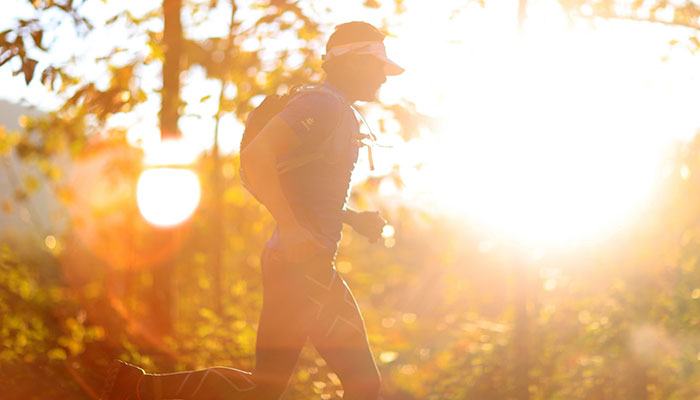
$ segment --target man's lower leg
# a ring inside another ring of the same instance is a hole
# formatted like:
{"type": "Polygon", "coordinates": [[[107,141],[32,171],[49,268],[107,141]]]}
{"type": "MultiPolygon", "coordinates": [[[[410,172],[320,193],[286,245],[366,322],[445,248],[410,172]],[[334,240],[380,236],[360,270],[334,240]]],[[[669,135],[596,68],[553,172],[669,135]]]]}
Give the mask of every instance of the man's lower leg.
{"type": "Polygon", "coordinates": [[[234,400],[243,399],[245,394],[253,390],[256,386],[252,381],[250,373],[231,368],[219,367],[214,367],[202,370],[167,374],[147,374],[141,381],[138,389],[141,400],[158,400],[173,399],[196,400],[234,400]]]}

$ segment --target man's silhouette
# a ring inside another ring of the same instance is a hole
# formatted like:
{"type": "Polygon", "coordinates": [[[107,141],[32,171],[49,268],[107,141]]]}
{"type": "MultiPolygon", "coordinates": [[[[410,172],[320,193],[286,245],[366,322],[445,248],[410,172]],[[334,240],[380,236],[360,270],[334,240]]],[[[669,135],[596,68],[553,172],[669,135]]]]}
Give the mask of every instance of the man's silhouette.
{"type": "Polygon", "coordinates": [[[383,45],[384,35],[373,26],[362,21],[339,25],[328,40],[323,66],[328,78],[319,86],[302,91],[291,99],[284,109],[263,128],[241,153],[241,161],[249,188],[275,218],[277,225],[262,254],[263,300],[256,345],[256,365],[253,373],[222,367],[170,374],[145,374],[140,368],[124,363],[114,364],[104,399],[208,399],[278,399],[285,389],[305,342],[308,338],[342,382],[345,399],[368,400],[379,398],[380,378],[368,341],[360,310],[347,284],[337,272],[333,264],[344,222],[373,241],[378,240],[385,222],[376,212],[356,212],[346,207],[351,175],[357,160],[360,143],[359,125],[351,105],[356,101],[373,101],[387,75],[398,75],[404,70],[388,59],[383,45]],[[323,155],[308,162],[281,172],[280,162],[307,152],[323,155]]]}

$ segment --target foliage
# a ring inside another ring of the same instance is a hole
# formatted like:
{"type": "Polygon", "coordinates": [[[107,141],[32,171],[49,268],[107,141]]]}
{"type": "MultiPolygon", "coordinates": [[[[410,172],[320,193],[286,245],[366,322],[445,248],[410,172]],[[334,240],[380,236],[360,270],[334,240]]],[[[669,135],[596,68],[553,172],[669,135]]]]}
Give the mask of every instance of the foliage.
{"type": "MultiPolygon", "coordinates": [[[[71,222],[66,234],[25,251],[0,245],[0,380],[17,383],[4,392],[9,398],[90,398],[99,390],[107,363],[116,356],[159,372],[223,365],[249,370],[254,366],[255,335],[261,303],[259,254],[274,222],[244,189],[237,175],[239,159],[234,153],[219,159],[204,153],[192,167],[200,176],[203,196],[199,208],[189,221],[174,229],[154,229],[139,216],[134,185],[142,167],[143,154],[128,143],[125,130],[108,125],[111,116],[130,113],[160,94],[139,84],[148,66],[163,62],[162,33],[156,23],[163,17],[159,9],[140,17],[122,11],[106,22],[107,27],[122,24],[143,41],[145,52],[112,48],[107,56],[93,62],[104,65],[108,79],[96,83],[74,73],[74,64],[45,66],[29,54],[47,49],[42,18],[19,21],[17,27],[0,35],[0,63],[16,56],[27,83],[39,79],[64,100],[63,107],[43,117],[25,119],[19,132],[0,131],[0,158],[11,153],[38,166],[50,180],[71,222]],[[224,273],[216,283],[211,267],[217,255],[212,245],[212,220],[221,220],[224,273]],[[174,297],[167,300],[168,310],[158,308],[163,290],[156,273],[172,264],[174,297]],[[57,156],[70,156],[70,171],[56,173],[57,156]],[[174,315],[172,330],[164,328],[163,314],[174,315]],[[217,170],[221,170],[221,197],[215,189],[217,170]],[[225,289],[218,299],[213,289],[217,284],[225,289]],[[108,193],[97,203],[94,193],[108,193]],[[216,205],[223,200],[222,215],[216,205]]],[[[402,206],[381,209],[397,231],[377,246],[346,229],[336,264],[352,288],[362,309],[384,384],[385,399],[509,399],[518,396],[516,341],[526,331],[529,396],[533,399],[686,399],[700,396],[698,355],[700,284],[698,276],[700,168],[700,137],[671,157],[656,200],[636,225],[601,244],[536,257],[505,242],[486,242],[478,227],[466,227],[402,206]],[[517,322],[523,306],[530,318],[517,322]]],[[[242,120],[258,96],[302,81],[317,79],[321,26],[310,17],[301,3],[274,0],[259,7],[255,22],[234,17],[230,37],[185,35],[183,70],[202,68],[207,76],[235,89],[223,92],[218,114],[231,113],[242,120]],[[305,45],[270,56],[260,44],[280,31],[291,32],[305,45]],[[291,62],[301,55],[302,67],[291,62]]],[[[310,346],[304,351],[285,399],[339,398],[341,383],[310,346]]],[[[96,25],[80,15],[81,1],[31,2],[40,13],[52,10],[64,15],[80,34],[87,37],[96,25]]],[[[386,106],[410,138],[424,122],[411,102],[386,106]]],[[[220,5],[217,1],[188,2],[184,10],[192,27],[205,23],[220,5]]],[[[360,184],[353,201],[360,205],[377,192],[379,177],[360,184]]],[[[24,202],[33,192],[24,189],[14,200],[24,202]]],[[[579,11],[587,2],[561,2],[579,11]]],[[[365,1],[366,7],[377,8],[378,1],[365,1]]]]}
{"type": "MultiPolygon", "coordinates": [[[[66,287],[58,276],[51,276],[41,269],[45,267],[56,268],[55,261],[48,257],[42,257],[31,264],[22,261],[5,245],[1,245],[0,251],[0,339],[2,346],[0,353],[0,376],[4,382],[14,382],[3,391],[6,398],[65,398],[82,391],[78,383],[73,380],[70,373],[76,368],[67,364],[67,359],[78,360],[84,357],[91,345],[104,339],[105,335],[104,328],[87,322],[87,314],[80,306],[77,294],[66,287]]],[[[82,365],[87,367],[89,362],[82,365]]]]}
{"type": "Polygon", "coordinates": [[[678,2],[663,0],[642,1],[610,0],[599,1],[593,0],[559,0],[560,5],[574,17],[595,17],[642,22],[658,23],[676,27],[687,28],[688,36],[684,38],[671,40],[671,45],[682,45],[694,53],[700,52],[700,40],[697,34],[700,30],[700,4],[693,1],[684,1],[678,2]]]}

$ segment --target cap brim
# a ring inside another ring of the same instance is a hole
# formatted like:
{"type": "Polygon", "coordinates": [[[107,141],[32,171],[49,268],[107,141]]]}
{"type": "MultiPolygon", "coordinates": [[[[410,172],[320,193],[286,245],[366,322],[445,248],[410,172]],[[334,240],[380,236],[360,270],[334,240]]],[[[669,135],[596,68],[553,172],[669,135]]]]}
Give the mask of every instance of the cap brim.
{"type": "Polygon", "coordinates": [[[389,76],[394,76],[402,74],[405,70],[405,69],[401,67],[397,64],[386,57],[379,57],[384,63],[384,70],[386,75],[389,76]]]}

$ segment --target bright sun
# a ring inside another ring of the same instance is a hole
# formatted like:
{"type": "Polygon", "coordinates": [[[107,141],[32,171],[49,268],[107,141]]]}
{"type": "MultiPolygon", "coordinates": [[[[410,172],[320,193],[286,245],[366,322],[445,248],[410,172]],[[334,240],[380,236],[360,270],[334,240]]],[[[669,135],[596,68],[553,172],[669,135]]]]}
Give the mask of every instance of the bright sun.
{"type": "MultiPolygon", "coordinates": [[[[522,36],[484,32],[475,42],[438,50],[444,56],[438,66],[430,55],[411,57],[410,52],[402,53],[410,66],[432,76],[429,80],[414,74],[411,86],[421,88],[418,97],[429,98],[442,87],[445,92],[441,102],[442,128],[418,150],[425,160],[422,169],[406,176],[406,187],[421,187],[419,198],[448,215],[458,215],[502,237],[539,245],[567,243],[606,234],[630,222],[649,198],[658,174],[663,147],[669,142],[661,133],[668,131],[674,111],[662,104],[664,96],[652,85],[642,65],[653,65],[659,57],[628,45],[629,40],[617,32],[587,29],[571,29],[557,10],[545,10],[541,21],[534,20],[522,36]]],[[[475,20],[462,23],[472,29],[487,29],[486,24],[475,20]]]]}
{"type": "Polygon", "coordinates": [[[654,143],[644,134],[647,129],[634,120],[624,118],[634,114],[630,108],[644,109],[635,92],[611,91],[618,84],[602,79],[604,71],[596,70],[597,55],[566,52],[564,48],[544,47],[524,39],[510,56],[499,60],[500,66],[483,72],[481,82],[466,90],[469,98],[454,108],[446,126],[457,131],[443,139],[441,155],[426,173],[443,199],[444,205],[465,213],[474,221],[487,225],[502,233],[530,241],[563,241],[593,234],[620,224],[648,197],[653,182],[656,157],[654,143]]]}
{"type": "Polygon", "coordinates": [[[137,186],[137,200],[139,209],[144,218],[153,225],[165,227],[177,225],[185,221],[194,211],[199,203],[200,195],[200,185],[196,174],[189,170],[176,168],[154,168],[145,170],[140,176],[137,186]]]}
{"type": "Polygon", "coordinates": [[[145,153],[144,164],[150,168],[143,171],[137,183],[137,203],[142,216],[150,223],[156,226],[167,227],[178,225],[188,219],[198,206],[201,194],[200,184],[198,176],[185,166],[192,164],[197,155],[197,146],[187,137],[172,139],[160,140],[160,133],[157,129],[152,128],[150,140],[142,143],[145,153]]]}

